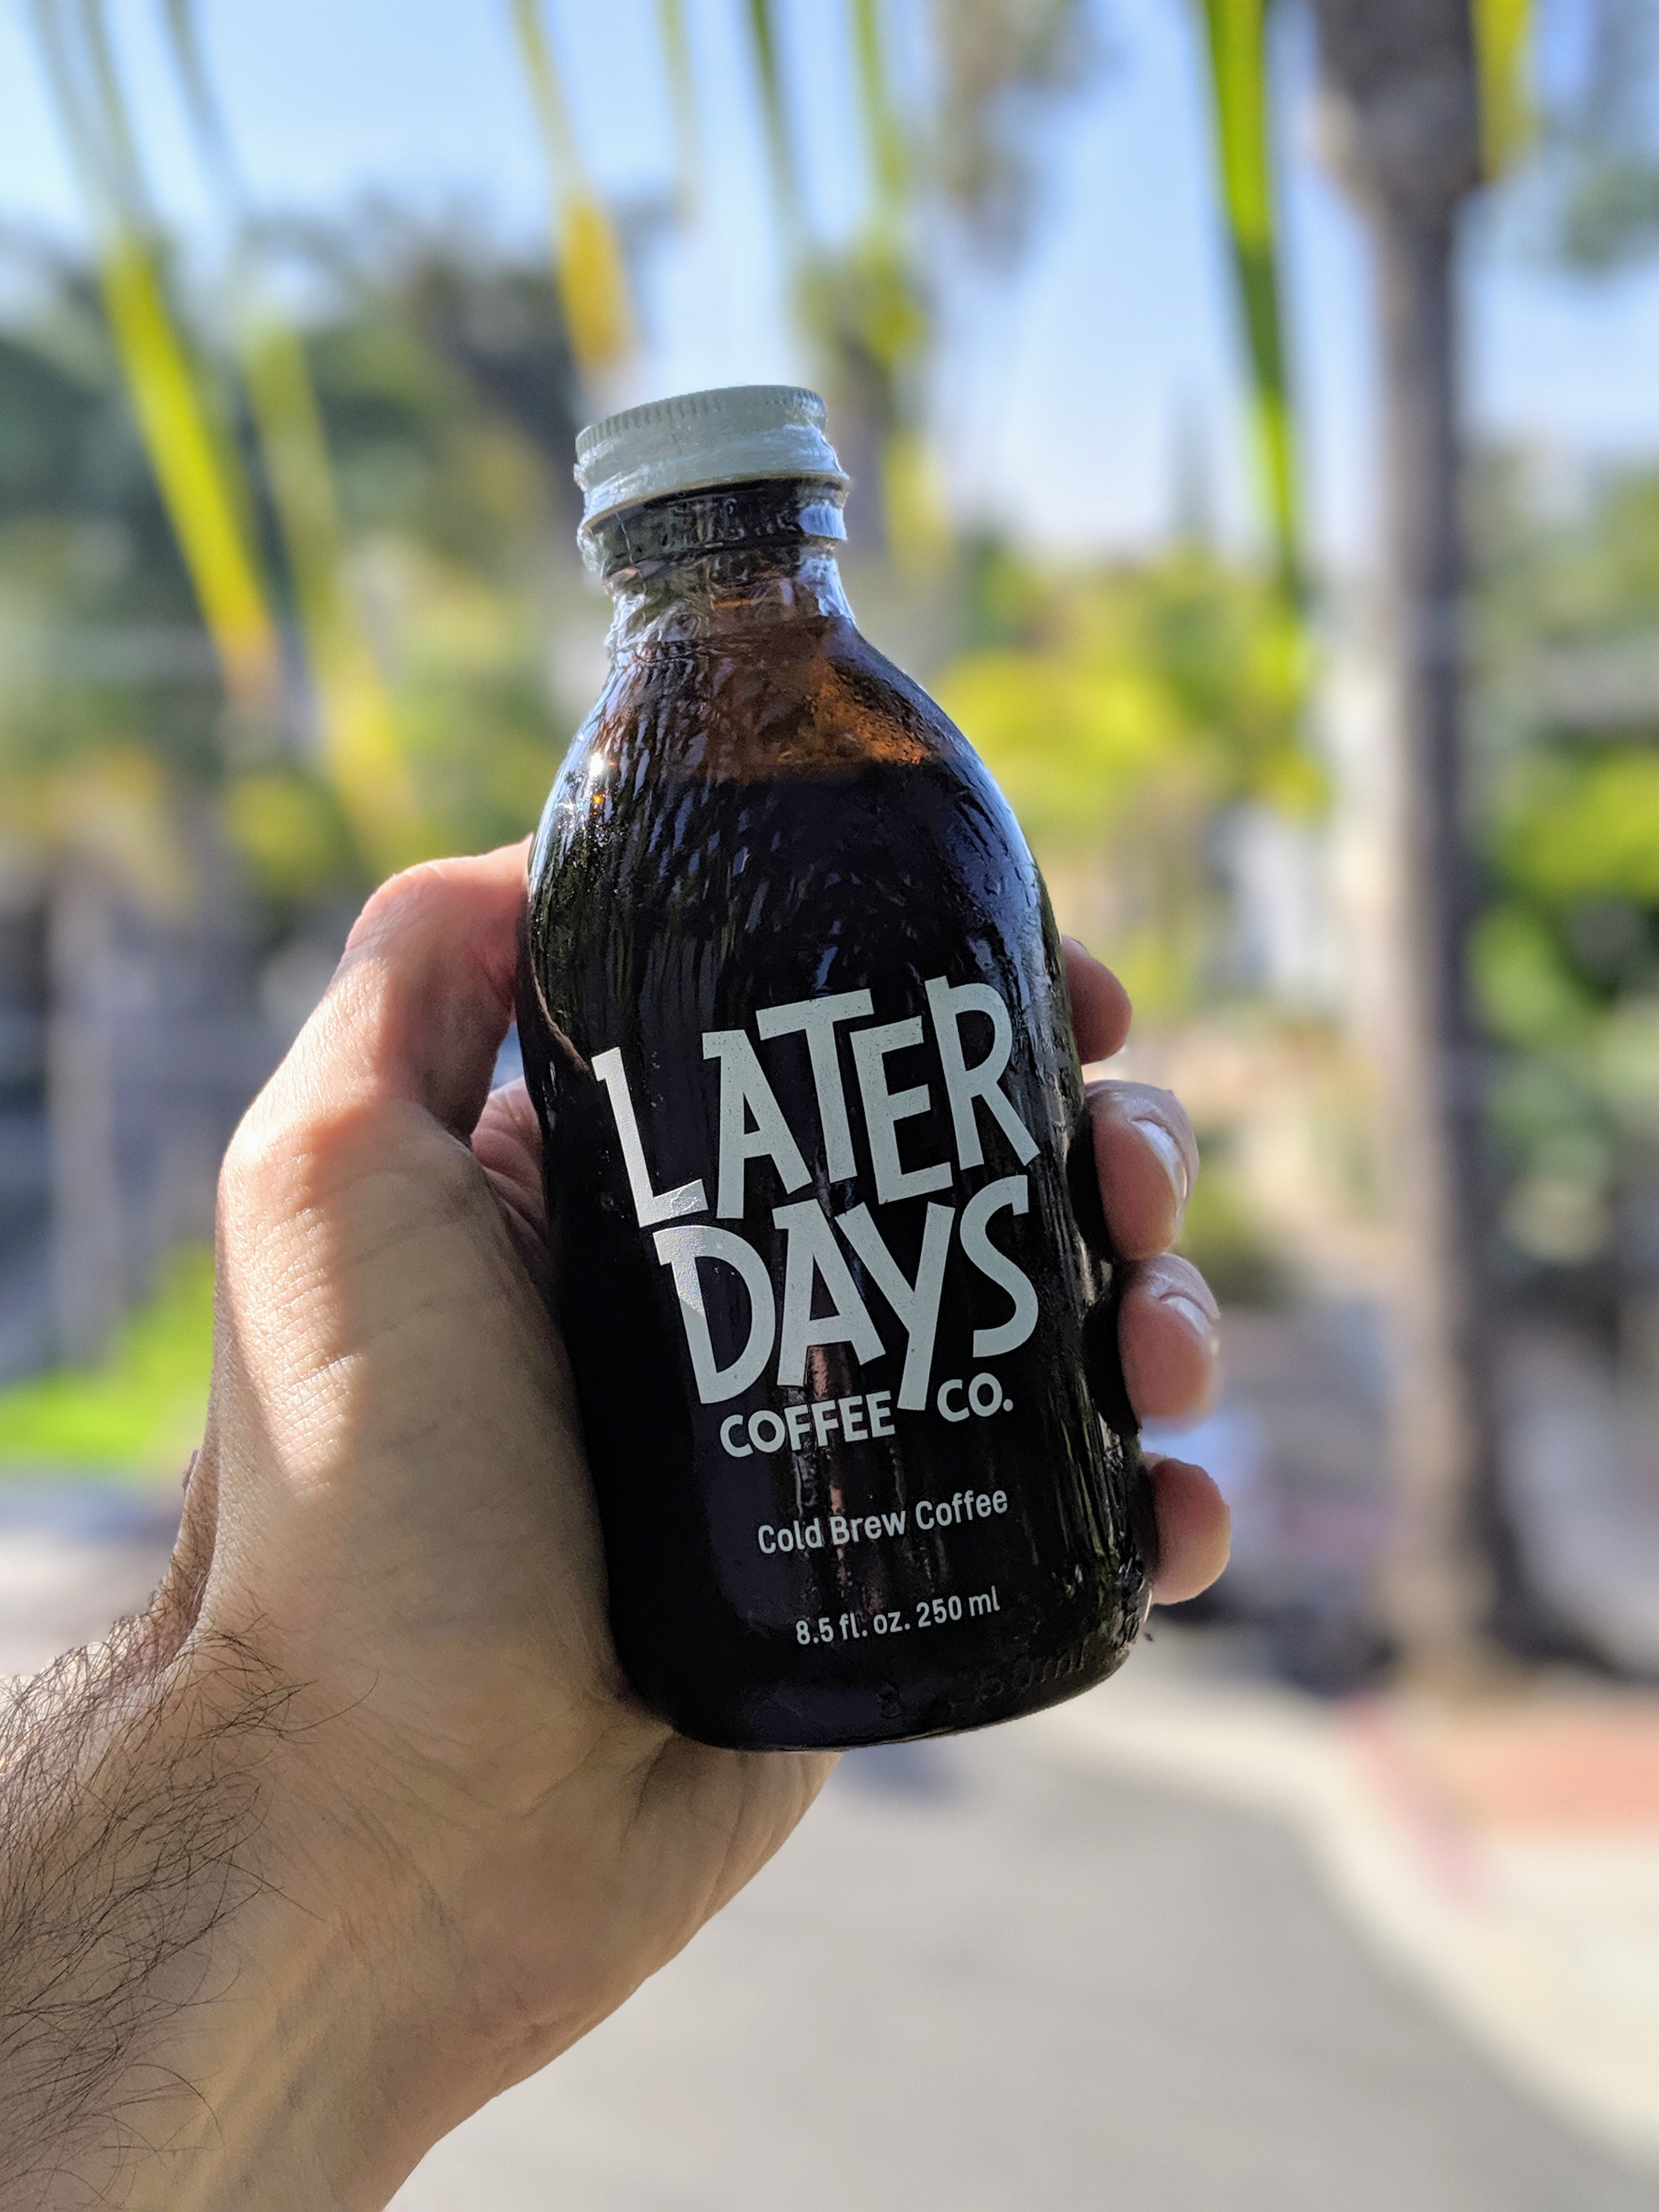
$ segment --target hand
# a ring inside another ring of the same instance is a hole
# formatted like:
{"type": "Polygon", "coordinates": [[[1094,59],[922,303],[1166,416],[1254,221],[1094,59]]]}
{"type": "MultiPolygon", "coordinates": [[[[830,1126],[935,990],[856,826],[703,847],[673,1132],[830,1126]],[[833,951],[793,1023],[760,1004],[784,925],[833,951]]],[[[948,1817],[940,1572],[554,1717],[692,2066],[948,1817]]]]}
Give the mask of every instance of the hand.
{"type": "MultiPolygon", "coordinates": [[[[599,1540],[567,1366],[539,1291],[546,1273],[537,1129],[522,1085],[486,1095],[512,1002],[525,858],[521,848],[413,870],[369,902],[327,995],[237,1134],[222,1176],[217,1330],[211,1407],[173,1572],[147,1629],[162,1736],[246,1810],[224,1826],[239,1901],[179,1945],[197,1998],[138,2031],[109,2092],[133,2137],[128,2161],[86,2170],[125,2206],[380,2207],[430,2144],[482,2102],[562,2051],[676,1952],[781,1844],[825,1779],[829,1757],[717,1752],[676,1737],[630,1696],[609,1644],[599,1540]]],[[[1111,1235],[1136,1267],[1121,1315],[1125,1371],[1138,1408],[1166,1414],[1199,1400],[1209,1383],[1213,1304],[1192,1268],[1158,1254],[1176,1225],[1196,1157],[1187,1121],[1165,1093],[1105,1085],[1092,1097],[1097,1155],[1111,1235]]],[[[1204,1475],[1167,1461],[1157,1471],[1162,1596],[1188,1595],[1221,1568],[1226,1510],[1204,1475]]],[[[1127,1000],[1106,969],[1070,950],[1079,1042],[1089,1058],[1115,1051],[1127,1025],[1127,1000]]]]}

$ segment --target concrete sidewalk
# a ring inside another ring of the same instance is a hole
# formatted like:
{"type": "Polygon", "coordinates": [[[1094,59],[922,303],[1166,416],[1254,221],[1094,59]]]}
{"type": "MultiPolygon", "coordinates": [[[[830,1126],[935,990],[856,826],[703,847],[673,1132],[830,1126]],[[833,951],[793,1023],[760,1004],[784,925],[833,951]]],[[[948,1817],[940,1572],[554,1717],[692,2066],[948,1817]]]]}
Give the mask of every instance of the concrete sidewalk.
{"type": "Polygon", "coordinates": [[[1404,1975],[1465,2030],[1522,2089],[1654,2175],[1650,2201],[1659,2204],[1659,1698],[1565,1679],[1534,1683],[1524,1694],[1458,1705],[1395,1697],[1321,1703],[1263,1682],[1229,1677],[1215,1662],[1216,1637],[1164,1635],[1115,1683],[1031,1723],[1048,1753],[1092,1771],[1176,1789],[1217,1807],[1250,1808],[1276,1819],[1296,1838],[1323,1887],[1384,1970],[1404,1975]]]}
{"type": "Polygon", "coordinates": [[[1652,2212],[1659,2184],[1529,2097],[1347,1923],[1288,1822],[1107,1770],[1100,1755],[1029,1724],[968,1740],[851,1757],[794,1842],[689,1950],[566,2058],[486,2109],[434,2151],[397,2199],[397,2212],[1652,2212]]]}

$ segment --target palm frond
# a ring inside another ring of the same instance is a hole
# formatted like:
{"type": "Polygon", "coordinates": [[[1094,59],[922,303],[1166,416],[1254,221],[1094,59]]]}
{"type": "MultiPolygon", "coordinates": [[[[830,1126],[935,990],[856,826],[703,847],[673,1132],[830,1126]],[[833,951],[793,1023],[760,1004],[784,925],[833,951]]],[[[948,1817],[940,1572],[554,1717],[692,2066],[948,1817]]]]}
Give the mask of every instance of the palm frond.
{"type": "Polygon", "coordinates": [[[208,379],[170,308],[139,158],[99,0],[82,0],[72,14],[46,0],[35,0],[33,14],[39,42],[73,162],[100,231],[99,276],[111,333],[131,392],[138,426],[229,693],[246,707],[264,710],[274,701],[280,680],[280,654],[254,545],[248,489],[233,447],[216,416],[208,379]]]}
{"type": "Polygon", "coordinates": [[[1487,178],[1495,178],[1509,167],[1530,140],[1534,121],[1528,77],[1534,12],[1532,0],[1471,0],[1477,64],[1483,167],[1487,178]]]}
{"type": "Polygon", "coordinates": [[[587,179],[569,107],[541,10],[541,0],[513,0],[513,18],[521,59],[548,156],[554,197],[555,275],[573,351],[583,372],[592,374],[611,368],[631,349],[635,328],[624,257],[609,216],[587,179]]]}
{"type": "Polygon", "coordinates": [[[199,151],[210,175],[230,206],[244,209],[246,193],[207,64],[200,37],[194,0],[163,0],[170,46],[199,151]]]}
{"type": "Polygon", "coordinates": [[[1278,565],[1287,590],[1300,589],[1300,531],[1298,473],[1286,372],[1278,273],[1267,75],[1267,0],[1203,0],[1213,94],[1223,201],[1238,286],[1250,366],[1258,463],[1278,565]]]}
{"type": "Polygon", "coordinates": [[[702,149],[695,81],[683,0],[658,0],[658,23],[669,87],[676,152],[678,212],[683,222],[693,216],[702,198],[702,149]]]}
{"type": "Polygon", "coordinates": [[[913,226],[907,221],[910,166],[889,82],[879,0],[851,0],[851,27],[863,131],[870,168],[872,222],[860,260],[866,310],[860,331],[867,357],[886,386],[885,421],[878,458],[886,545],[896,568],[914,573],[936,566],[950,550],[951,532],[940,468],[921,415],[918,374],[932,334],[933,317],[917,261],[913,226]]]}
{"type": "Polygon", "coordinates": [[[908,168],[905,144],[890,95],[878,0],[852,0],[854,40],[865,135],[871,165],[874,198],[879,218],[891,218],[902,201],[908,168]]]}
{"type": "Polygon", "coordinates": [[[345,539],[321,416],[303,343],[289,322],[267,313],[246,323],[239,352],[264,466],[287,553],[317,700],[326,765],[355,837],[374,869],[384,873],[417,858],[426,844],[392,698],[365,630],[350,587],[345,539]]]}
{"type": "Polygon", "coordinates": [[[805,227],[800,175],[782,80],[775,0],[748,0],[746,14],[761,99],[769,156],[780,219],[791,251],[797,251],[805,227]]]}
{"type": "Polygon", "coordinates": [[[144,239],[123,228],[101,252],[99,277],[112,334],[131,388],[139,425],[230,692],[246,705],[269,706],[278,687],[279,659],[276,633],[242,519],[243,502],[227,482],[222,452],[204,411],[191,359],[169,311],[155,260],[144,239]]]}
{"type": "Polygon", "coordinates": [[[192,0],[166,0],[168,32],[202,157],[238,209],[246,238],[234,312],[238,358],[289,570],[316,696],[326,763],[344,812],[366,859],[377,872],[387,872],[416,857],[425,844],[393,702],[360,617],[349,583],[346,542],[325,429],[303,340],[295,328],[259,294],[246,239],[253,226],[233,146],[197,36],[192,0]]]}

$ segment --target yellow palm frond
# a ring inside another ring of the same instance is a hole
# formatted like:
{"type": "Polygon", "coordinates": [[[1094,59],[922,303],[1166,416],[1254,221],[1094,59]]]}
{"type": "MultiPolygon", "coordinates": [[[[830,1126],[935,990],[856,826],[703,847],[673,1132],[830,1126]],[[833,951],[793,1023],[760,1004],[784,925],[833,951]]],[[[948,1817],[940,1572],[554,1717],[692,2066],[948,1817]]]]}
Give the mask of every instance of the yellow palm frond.
{"type": "Polygon", "coordinates": [[[344,538],[324,429],[303,343],[290,325],[271,314],[248,322],[240,351],[243,372],[290,568],[317,698],[327,768],[358,844],[376,871],[388,872],[419,856],[428,844],[407,766],[395,705],[365,630],[350,588],[344,538]]]}
{"type": "Polygon", "coordinates": [[[137,233],[118,231],[100,257],[100,280],[112,334],[129,383],[140,428],[229,691],[244,705],[269,705],[280,679],[276,636],[240,511],[242,504],[227,477],[222,449],[213,434],[182,338],[172,320],[154,258],[137,233]]]}
{"type": "Polygon", "coordinates": [[[233,448],[216,424],[205,374],[171,313],[145,200],[138,158],[98,0],[85,0],[72,19],[46,0],[35,0],[35,27],[70,150],[100,233],[99,274],[112,336],[130,390],[141,434],[229,693],[244,707],[265,710],[275,701],[280,681],[280,653],[254,547],[248,492],[233,448]]]}
{"type": "Polygon", "coordinates": [[[584,191],[567,196],[559,210],[556,275],[568,333],[578,364],[587,372],[599,371],[623,359],[633,343],[633,320],[626,268],[614,228],[599,202],[584,191]]]}
{"type": "Polygon", "coordinates": [[[1534,118],[1528,80],[1533,15],[1532,0],[1471,0],[1477,62],[1483,165],[1487,178],[1499,176],[1523,150],[1531,136],[1534,118]]]}
{"type": "Polygon", "coordinates": [[[632,348],[635,328],[624,258],[611,220],[589,185],[552,46],[541,13],[540,0],[513,0],[513,16],[521,58],[547,152],[553,187],[555,274],[574,354],[580,368],[589,375],[612,367],[632,348]]]}
{"type": "MultiPolygon", "coordinates": [[[[327,770],[359,848],[376,872],[387,872],[418,856],[429,844],[416,804],[393,700],[363,627],[350,586],[345,537],[322,418],[303,342],[289,321],[254,295],[246,255],[236,307],[239,361],[291,577],[316,697],[327,770]]],[[[167,0],[167,16],[175,60],[205,167],[250,228],[245,191],[201,49],[191,0],[167,0]]]]}

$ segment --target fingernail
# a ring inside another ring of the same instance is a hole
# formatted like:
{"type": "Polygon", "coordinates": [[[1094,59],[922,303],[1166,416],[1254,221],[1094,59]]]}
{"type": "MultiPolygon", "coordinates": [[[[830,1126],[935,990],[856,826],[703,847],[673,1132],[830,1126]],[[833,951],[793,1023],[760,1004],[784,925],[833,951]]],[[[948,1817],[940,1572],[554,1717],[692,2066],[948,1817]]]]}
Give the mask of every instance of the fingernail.
{"type": "Polygon", "coordinates": [[[1131,1115],[1128,1119],[1153,1151],[1164,1169],[1170,1185],[1176,1212],[1177,1225],[1184,1214],[1190,1194],[1190,1180],[1186,1158],[1174,1135],[1161,1121],[1151,1115],[1131,1115]]]}
{"type": "Polygon", "coordinates": [[[1091,959],[1092,956],[1080,939],[1072,934],[1062,934],[1060,940],[1063,945],[1070,948],[1082,957],[1091,959]]]}
{"type": "Polygon", "coordinates": [[[1176,1313],[1200,1340],[1212,1346],[1217,1340],[1213,1319],[1194,1298],[1176,1290],[1161,1293],[1157,1301],[1162,1308],[1176,1313]]]}

